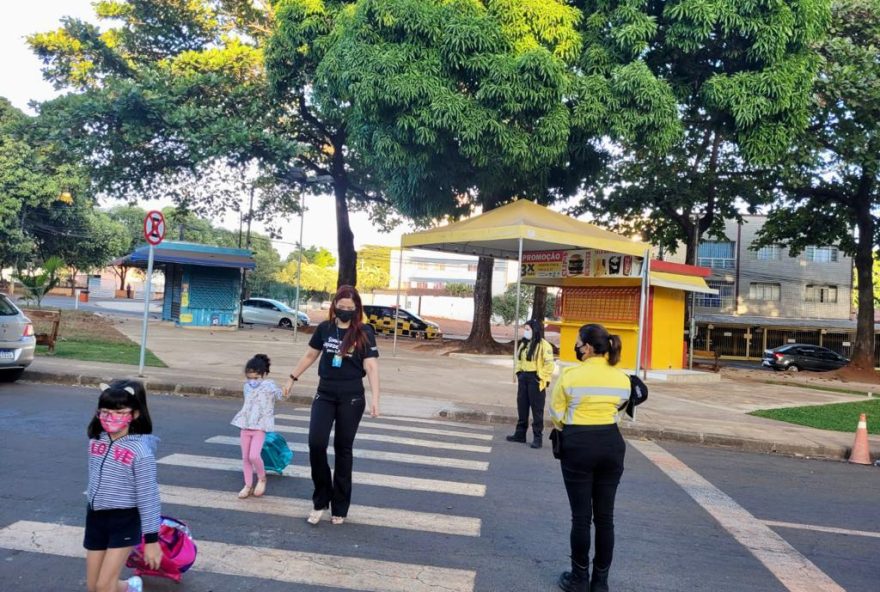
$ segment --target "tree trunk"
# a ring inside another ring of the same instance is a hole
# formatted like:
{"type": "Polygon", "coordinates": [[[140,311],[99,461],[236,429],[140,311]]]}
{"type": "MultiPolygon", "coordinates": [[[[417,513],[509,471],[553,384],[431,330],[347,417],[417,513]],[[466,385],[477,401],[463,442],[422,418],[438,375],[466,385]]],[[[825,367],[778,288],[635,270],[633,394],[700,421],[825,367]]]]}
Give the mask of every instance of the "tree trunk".
{"type": "Polygon", "coordinates": [[[869,200],[862,200],[856,211],[858,232],[859,233],[855,256],[855,263],[858,286],[858,307],[856,336],[852,356],[852,366],[859,369],[874,371],[874,306],[873,283],[873,241],[875,226],[871,211],[869,200]]]}
{"type": "Polygon", "coordinates": [[[354,237],[350,225],[348,206],[346,198],[347,194],[347,181],[343,175],[337,176],[334,185],[334,192],[336,207],[338,260],[339,269],[337,283],[337,287],[344,285],[357,286],[357,256],[354,245],[354,237]]]}
{"type": "Polygon", "coordinates": [[[545,315],[547,294],[547,288],[543,286],[535,286],[534,291],[531,319],[535,320],[543,325],[545,319],[545,315]]]}
{"type": "Polygon", "coordinates": [[[491,293],[494,262],[494,257],[479,257],[476,282],[474,288],[474,313],[471,331],[465,343],[465,348],[472,349],[492,351],[496,345],[491,333],[492,298],[491,293]]]}

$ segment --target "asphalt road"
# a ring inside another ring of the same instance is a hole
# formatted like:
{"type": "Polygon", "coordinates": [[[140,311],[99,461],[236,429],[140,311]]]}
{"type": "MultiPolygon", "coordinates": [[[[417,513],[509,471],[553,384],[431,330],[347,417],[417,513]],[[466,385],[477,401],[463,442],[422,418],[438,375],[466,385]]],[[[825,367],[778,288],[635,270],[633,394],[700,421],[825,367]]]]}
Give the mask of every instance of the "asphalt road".
{"type": "MultiPolygon", "coordinates": [[[[282,403],[278,425],[295,449],[293,476],[271,476],[266,499],[236,500],[241,481],[236,429],[228,423],[240,405],[237,401],[153,396],[149,403],[161,444],[158,454],[164,513],[188,522],[200,547],[199,558],[180,586],[163,580],[149,580],[147,590],[242,592],[358,590],[524,592],[556,590],[555,580],[568,561],[568,507],[559,469],[547,448],[539,451],[504,441],[505,429],[392,419],[363,423],[356,446],[354,503],[348,524],[308,526],[304,518],[311,492],[304,446],[305,411],[282,403]]],[[[837,463],[755,455],[689,446],[630,442],[617,508],[617,553],[610,580],[614,591],[877,591],[880,574],[880,469],[837,463]],[[838,532],[816,531],[815,526],[842,529],[838,532]]],[[[80,534],[85,512],[85,430],[97,397],[95,390],[22,384],[0,385],[0,429],[4,443],[0,459],[0,587],[5,592],[85,590],[80,534]]]]}

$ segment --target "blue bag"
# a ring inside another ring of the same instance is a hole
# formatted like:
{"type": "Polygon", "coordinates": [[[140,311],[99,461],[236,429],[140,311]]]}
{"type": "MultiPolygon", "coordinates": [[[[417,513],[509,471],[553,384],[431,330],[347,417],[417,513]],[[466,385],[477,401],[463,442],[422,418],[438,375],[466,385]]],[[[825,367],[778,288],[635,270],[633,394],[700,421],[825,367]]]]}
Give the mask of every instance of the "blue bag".
{"type": "Polygon", "coordinates": [[[287,466],[292,462],[293,454],[283,436],[276,432],[267,432],[264,444],[261,451],[261,457],[267,471],[272,471],[280,475],[287,466]]]}

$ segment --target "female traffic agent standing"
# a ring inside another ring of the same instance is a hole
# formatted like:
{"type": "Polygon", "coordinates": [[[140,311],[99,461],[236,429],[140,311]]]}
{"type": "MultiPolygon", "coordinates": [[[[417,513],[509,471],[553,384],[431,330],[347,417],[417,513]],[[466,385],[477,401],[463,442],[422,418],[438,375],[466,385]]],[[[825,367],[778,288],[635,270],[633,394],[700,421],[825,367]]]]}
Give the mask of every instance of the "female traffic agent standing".
{"type": "Polygon", "coordinates": [[[316,329],[309,343],[308,350],[291,374],[284,393],[288,394],[295,381],[319,358],[319,385],[312,404],[309,431],[309,452],[312,478],[314,484],[313,509],[308,518],[308,523],[315,525],[319,523],[326,509],[331,508],[332,524],[342,524],[349,510],[352,488],[353,441],[365,409],[364,375],[368,378],[372,395],[370,406],[371,417],[377,417],[379,413],[379,385],[378,352],[373,328],[363,323],[363,310],[360,296],[353,286],[341,286],[332,301],[329,320],[321,323],[316,329]],[[332,478],[327,456],[330,432],[335,422],[335,473],[332,478]]]}
{"type": "Polygon", "coordinates": [[[630,397],[630,381],[627,375],[613,367],[620,361],[621,343],[619,336],[612,335],[600,324],[588,324],[580,328],[575,345],[575,353],[581,364],[564,369],[551,394],[550,415],[556,429],[561,431],[561,469],[572,512],[572,523],[570,536],[571,554],[571,571],[564,572],[559,579],[559,587],[568,592],[608,592],[607,578],[613,555],[614,539],[613,517],[615,496],[624,467],[625,443],[618,429],[618,408],[630,397]],[[592,579],[589,578],[589,562],[591,520],[595,527],[595,546],[592,579]]]}
{"type": "Polygon", "coordinates": [[[514,434],[505,438],[512,442],[525,442],[530,408],[532,413],[532,421],[533,439],[531,447],[536,449],[542,447],[543,419],[546,396],[546,388],[552,377],[555,367],[552,345],[544,339],[542,324],[533,319],[526,322],[523,331],[523,336],[518,346],[516,365],[515,369],[518,380],[517,403],[518,419],[514,434]]]}

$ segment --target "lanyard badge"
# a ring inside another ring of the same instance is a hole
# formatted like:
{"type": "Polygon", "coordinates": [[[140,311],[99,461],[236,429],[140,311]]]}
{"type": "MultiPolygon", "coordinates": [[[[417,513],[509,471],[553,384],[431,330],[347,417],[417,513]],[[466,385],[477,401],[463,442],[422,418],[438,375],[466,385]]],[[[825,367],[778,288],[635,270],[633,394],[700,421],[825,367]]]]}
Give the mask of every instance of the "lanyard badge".
{"type": "Polygon", "coordinates": [[[342,365],[342,361],[343,359],[341,355],[337,353],[333,356],[332,361],[332,367],[336,368],[340,368],[342,365]]]}

